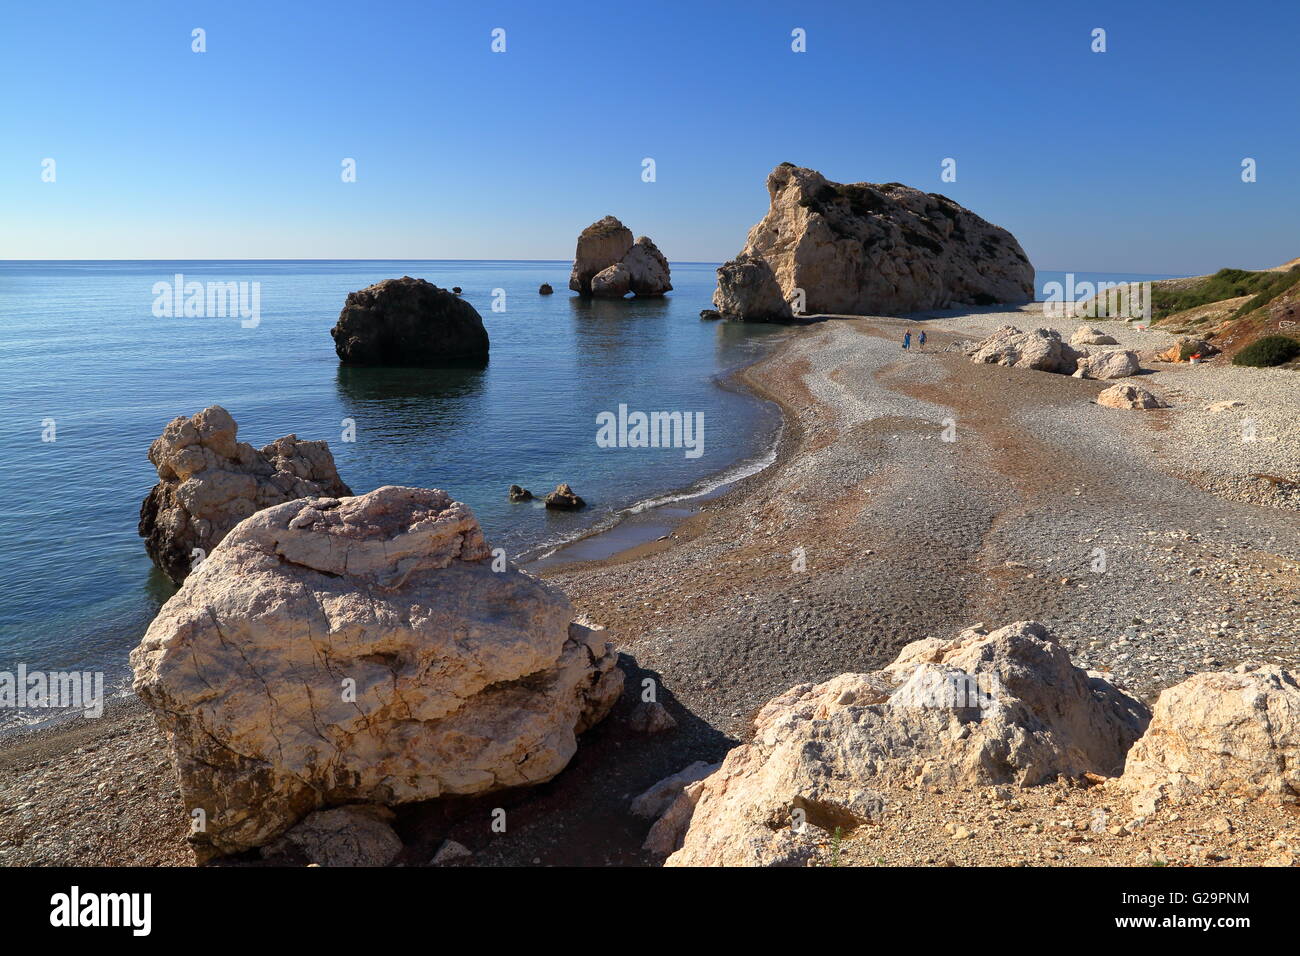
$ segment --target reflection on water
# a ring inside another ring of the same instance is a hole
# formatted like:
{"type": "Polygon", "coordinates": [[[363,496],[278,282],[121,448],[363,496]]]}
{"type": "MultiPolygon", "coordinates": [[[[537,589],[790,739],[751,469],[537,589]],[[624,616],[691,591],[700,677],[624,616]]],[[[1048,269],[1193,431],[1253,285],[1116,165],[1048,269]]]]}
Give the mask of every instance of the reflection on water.
{"type": "Polygon", "coordinates": [[[336,387],[345,413],[356,420],[358,429],[382,422],[385,434],[392,436],[416,434],[432,439],[455,434],[471,426],[476,420],[483,397],[487,372],[486,367],[428,369],[410,368],[362,367],[339,365],[336,372],[336,387]]]}
{"type": "Polygon", "coordinates": [[[654,348],[668,336],[670,328],[671,301],[665,297],[610,299],[570,296],[568,302],[573,321],[573,333],[582,355],[591,357],[602,363],[618,362],[627,357],[630,350],[654,348]]]}
{"type": "Polygon", "coordinates": [[[339,364],[336,374],[336,384],[343,400],[361,408],[376,404],[386,407],[398,407],[407,402],[419,404],[434,399],[460,398],[482,390],[486,373],[486,365],[479,367],[441,368],[399,368],[352,366],[339,364]]]}
{"type": "Polygon", "coordinates": [[[752,323],[721,320],[701,320],[702,323],[710,323],[714,326],[715,334],[714,338],[716,353],[721,363],[734,364],[738,357],[747,357],[765,347],[771,341],[772,337],[787,334],[792,327],[776,323],[752,323]]]}
{"type": "Polygon", "coordinates": [[[625,319],[631,317],[648,316],[665,317],[669,314],[671,298],[667,296],[633,297],[617,299],[576,296],[571,296],[567,299],[571,312],[576,316],[603,319],[625,319]]]}

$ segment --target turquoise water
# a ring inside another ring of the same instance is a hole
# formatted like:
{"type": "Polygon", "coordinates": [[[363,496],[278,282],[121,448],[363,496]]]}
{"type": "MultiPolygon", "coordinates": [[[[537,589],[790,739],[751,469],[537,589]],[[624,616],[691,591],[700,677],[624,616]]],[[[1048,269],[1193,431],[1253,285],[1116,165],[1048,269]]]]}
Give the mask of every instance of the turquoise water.
{"type": "Polygon", "coordinates": [[[156,479],[146,451],[168,421],[215,403],[225,406],[239,423],[239,438],[259,447],[287,433],[328,441],[343,479],[359,494],[389,483],[443,488],[473,507],[491,542],[521,560],[667,493],[703,490],[763,459],[780,424],[775,407],[717,384],[728,371],[757,357],[781,328],[700,321],[715,284],[713,264],[674,264],[672,294],[659,300],[586,302],[567,291],[568,262],[0,262],[0,467],[4,488],[0,518],[0,668],[106,670],[109,686],[122,687],[128,654],[171,589],[146,556],[136,528],[140,503],[156,479]],[[462,291],[478,310],[491,336],[491,360],[483,370],[356,369],[339,366],[329,333],[348,292],[404,273],[462,291]],[[155,318],[153,285],[178,273],[188,280],[260,282],[260,324],[246,329],[237,318],[155,318]],[[685,449],[598,448],[596,416],[625,403],[629,410],[704,413],[703,454],[688,458],[685,449]],[[539,504],[509,504],[505,492],[515,482],[540,495],[566,480],[591,506],[579,514],[548,512],[539,504]],[[355,442],[340,440],[347,418],[355,420],[355,442]],[[505,311],[493,311],[494,290],[504,290],[505,311]],[[53,419],[55,442],[42,441],[45,420],[53,419]],[[551,297],[536,294],[542,281],[557,289],[551,297]]]}

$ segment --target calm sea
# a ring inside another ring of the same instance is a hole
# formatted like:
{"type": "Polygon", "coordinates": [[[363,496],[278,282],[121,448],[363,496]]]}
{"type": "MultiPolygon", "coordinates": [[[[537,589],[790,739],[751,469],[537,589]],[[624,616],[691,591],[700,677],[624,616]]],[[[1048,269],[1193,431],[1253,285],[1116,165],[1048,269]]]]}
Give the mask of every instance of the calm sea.
{"type": "MultiPolygon", "coordinates": [[[[491,542],[523,562],[653,504],[696,496],[762,466],[770,454],[780,420],[773,406],[719,384],[731,370],[757,358],[782,328],[700,321],[714,286],[714,264],[674,264],[674,293],[658,300],[584,301],[567,291],[567,261],[132,261],[128,262],[0,262],[0,581],[0,670],[103,670],[110,692],[125,689],[128,653],[174,588],[151,565],[136,532],[139,505],[156,479],[146,451],[168,421],[216,402],[234,414],[241,439],[259,447],[287,433],[330,442],[341,476],[359,494],[388,483],[443,488],[474,508],[491,542]],[[447,288],[458,286],[483,317],[491,338],[491,362],[482,370],[360,369],[339,366],[329,333],[348,292],[401,274],[421,277],[447,288]],[[703,413],[703,454],[692,458],[685,449],[601,448],[596,441],[598,414],[631,411],[703,413]],[[261,322],[249,329],[236,318],[155,317],[155,283],[174,282],[178,272],[187,282],[258,282],[261,322]],[[541,494],[569,481],[591,506],[578,514],[548,512],[539,503],[509,504],[505,492],[515,482],[541,494]],[[345,419],[354,422],[355,441],[344,441],[345,419]],[[557,289],[552,296],[537,295],[542,281],[557,289]]],[[[1129,281],[1161,277],[1076,273],[1076,281],[1129,281]]],[[[0,728],[23,718],[11,710],[1,710],[0,728]]],[[[1064,281],[1064,273],[1042,272],[1037,289],[1050,280],[1064,281]]]]}
{"type": "Polygon", "coordinates": [[[700,492],[759,465],[770,451],[780,420],[773,406],[719,385],[729,371],[756,358],[781,328],[700,321],[715,284],[713,264],[673,264],[674,292],[658,300],[587,302],[567,291],[568,262],[470,261],[0,262],[0,467],[4,487],[0,517],[0,670],[103,669],[110,689],[122,689],[128,654],[172,588],[148,560],[136,531],[139,505],[156,479],[146,451],[168,421],[215,403],[225,406],[239,423],[239,438],[259,447],[285,434],[329,441],[342,477],[359,494],[388,483],[443,488],[473,507],[492,544],[523,560],[652,500],[700,492]],[[482,370],[357,369],[339,366],[329,333],[348,292],[402,274],[425,278],[445,288],[458,286],[483,317],[491,339],[491,362],[482,370]],[[153,313],[155,282],[172,282],[178,272],[188,281],[259,282],[261,323],[248,329],[236,318],[158,318],[153,313]],[[598,448],[596,417],[622,404],[630,411],[704,413],[703,450],[598,448]],[[512,482],[542,494],[567,481],[590,503],[588,511],[568,515],[505,500],[512,482]],[[355,442],[342,441],[345,418],[355,422],[355,442]],[[554,296],[537,295],[542,281],[556,288],[554,296]]]}

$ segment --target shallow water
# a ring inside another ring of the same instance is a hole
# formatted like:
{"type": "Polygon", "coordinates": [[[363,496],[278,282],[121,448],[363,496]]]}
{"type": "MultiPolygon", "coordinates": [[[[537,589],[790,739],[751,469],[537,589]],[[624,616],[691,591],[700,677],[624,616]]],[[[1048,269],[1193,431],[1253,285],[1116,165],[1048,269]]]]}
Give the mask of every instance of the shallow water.
{"type": "Polygon", "coordinates": [[[0,610],[0,668],[106,670],[111,687],[126,677],[126,656],[172,588],[153,568],[136,533],[139,505],[156,478],[145,454],[168,420],[217,402],[240,423],[239,438],[259,447],[287,433],[329,441],[342,477],[358,494],[388,483],[444,488],[473,507],[492,543],[521,561],[671,491],[701,491],[767,453],[780,422],[774,406],[717,384],[725,373],[755,358],[781,328],[700,321],[714,286],[713,264],[674,264],[674,292],[655,300],[584,301],[567,291],[567,262],[0,262],[0,443],[5,505],[0,518],[0,569],[5,587],[0,610]],[[339,365],[329,333],[348,292],[404,273],[458,287],[483,317],[493,343],[487,368],[447,370],[349,368],[339,365]],[[153,286],[180,273],[186,280],[259,282],[260,323],[246,329],[237,318],[156,318],[153,286]],[[703,453],[689,458],[685,448],[601,448],[596,444],[596,415],[628,410],[704,413],[703,453]],[[506,501],[506,487],[517,482],[540,496],[566,480],[590,503],[586,511],[570,515],[506,501]],[[355,421],[355,442],[342,441],[345,418],[355,421]],[[537,295],[542,281],[557,289],[552,296],[537,295]]]}

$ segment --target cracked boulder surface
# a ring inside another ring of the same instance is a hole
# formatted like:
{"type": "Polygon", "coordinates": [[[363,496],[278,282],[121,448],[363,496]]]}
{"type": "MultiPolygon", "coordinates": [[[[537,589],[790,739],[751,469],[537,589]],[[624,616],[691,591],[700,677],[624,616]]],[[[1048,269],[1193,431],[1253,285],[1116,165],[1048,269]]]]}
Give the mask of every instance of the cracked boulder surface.
{"type": "Polygon", "coordinates": [[[574,620],[572,605],[558,589],[512,567],[497,565],[471,510],[442,491],[388,486],[359,497],[301,499],[258,512],[234,528],[163,608],[131,656],[137,694],[150,706],[168,737],[186,814],[197,823],[189,839],[199,860],[266,845],[314,810],[356,802],[388,806],[545,782],[561,772],[576,750],[576,736],[603,718],[621,693],[623,677],[603,630],[574,620]]]}
{"type": "Polygon", "coordinates": [[[235,525],[258,510],[299,498],[322,495],[339,496],[353,493],[340,478],[327,442],[300,440],[294,435],[285,436],[259,450],[237,439],[237,424],[227,410],[215,404],[188,418],[180,416],[169,423],[147,453],[160,479],[141,505],[138,531],[152,560],[176,585],[182,582],[200,558],[218,544],[235,525]]]}

